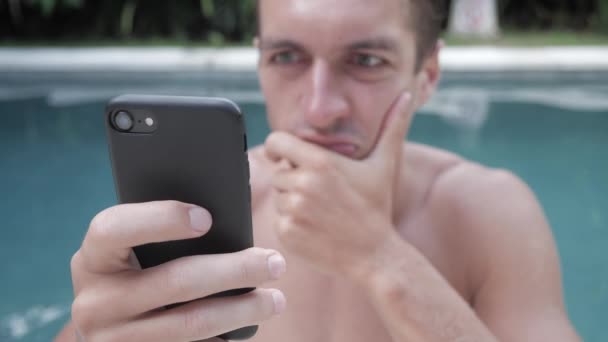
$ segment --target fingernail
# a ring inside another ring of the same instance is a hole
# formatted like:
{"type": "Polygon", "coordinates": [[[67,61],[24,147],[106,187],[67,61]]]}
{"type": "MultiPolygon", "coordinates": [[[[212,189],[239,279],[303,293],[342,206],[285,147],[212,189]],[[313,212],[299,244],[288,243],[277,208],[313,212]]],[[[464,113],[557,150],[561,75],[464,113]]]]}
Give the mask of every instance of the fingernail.
{"type": "Polygon", "coordinates": [[[272,254],[268,259],[268,265],[269,271],[273,279],[279,279],[282,274],[286,272],[286,262],[284,258],[279,254],[272,254]]]}
{"type": "Polygon", "coordinates": [[[208,232],[212,224],[212,220],[211,216],[208,211],[198,207],[195,207],[189,210],[189,214],[191,226],[196,232],[204,233],[208,232]]]}
{"type": "Polygon", "coordinates": [[[281,291],[277,290],[273,290],[272,295],[273,300],[274,304],[274,313],[278,315],[284,311],[286,307],[286,299],[284,295],[281,291]]]}

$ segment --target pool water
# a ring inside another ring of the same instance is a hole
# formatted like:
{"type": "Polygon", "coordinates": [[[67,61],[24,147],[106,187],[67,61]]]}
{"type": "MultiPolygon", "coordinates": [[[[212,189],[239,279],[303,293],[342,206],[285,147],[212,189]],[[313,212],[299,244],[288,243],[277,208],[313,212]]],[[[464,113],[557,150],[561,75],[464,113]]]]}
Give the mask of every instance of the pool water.
{"type": "MultiPolygon", "coordinates": [[[[69,265],[70,257],[77,250],[93,215],[116,202],[105,139],[102,113],[106,99],[122,93],[145,93],[197,95],[222,95],[235,99],[245,111],[250,146],[262,143],[269,130],[264,114],[264,107],[254,74],[188,73],[125,74],[115,73],[68,73],[64,74],[15,72],[0,74],[0,265],[2,300],[0,304],[0,341],[49,341],[68,319],[72,293],[69,265]]],[[[510,169],[524,179],[537,194],[546,211],[556,237],[561,257],[568,310],[575,325],[586,341],[608,341],[608,332],[605,328],[608,306],[608,74],[546,73],[465,74],[447,73],[436,98],[418,114],[411,131],[409,139],[449,150],[490,166],[510,169]]]]}

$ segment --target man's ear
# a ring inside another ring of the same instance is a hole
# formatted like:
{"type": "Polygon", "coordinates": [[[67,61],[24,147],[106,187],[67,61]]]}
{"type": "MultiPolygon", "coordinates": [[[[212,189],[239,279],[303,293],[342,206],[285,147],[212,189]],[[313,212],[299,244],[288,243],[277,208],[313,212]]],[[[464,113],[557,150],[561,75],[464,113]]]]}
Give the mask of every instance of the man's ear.
{"type": "Polygon", "coordinates": [[[441,78],[440,53],[444,46],[444,41],[439,39],[431,55],[425,58],[416,78],[417,86],[416,108],[419,108],[426,104],[437,88],[441,78]]]}

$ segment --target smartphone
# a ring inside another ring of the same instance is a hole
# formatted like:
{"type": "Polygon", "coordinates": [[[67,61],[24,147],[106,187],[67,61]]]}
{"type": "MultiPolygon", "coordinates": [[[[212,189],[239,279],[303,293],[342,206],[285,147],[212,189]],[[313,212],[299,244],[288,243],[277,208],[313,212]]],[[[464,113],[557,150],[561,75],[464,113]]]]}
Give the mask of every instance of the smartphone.
{"type": "MultiPolygon", "coordinates": [[[[226,99],[197,97],[135,95],[123,95],[110,100],[106,108],[105,119],[109,150],[117,197],[120,203],[138,203],[155,201],[174,200],[200,206],[208,210],[213,218],[213,225],[209,233],[202,237],[194,239],[150,244],[134,247],[134,253],[142,268],[149,268],[178,258],[203,254],[217,254],[238,252],[253,246],[253,239],[246,134],[242,112],[236,104],[226,99]]],[[[251,338],[257,331],[257,325],[230,332],[218,337],[229,340],[239,340],[251,338]]],[[[213,297],[238,295],[250,292],[253,288],[227,290],[213,297]]],[[[166,308],[168,309],[184,303],[177,303],[166,308]]]]}

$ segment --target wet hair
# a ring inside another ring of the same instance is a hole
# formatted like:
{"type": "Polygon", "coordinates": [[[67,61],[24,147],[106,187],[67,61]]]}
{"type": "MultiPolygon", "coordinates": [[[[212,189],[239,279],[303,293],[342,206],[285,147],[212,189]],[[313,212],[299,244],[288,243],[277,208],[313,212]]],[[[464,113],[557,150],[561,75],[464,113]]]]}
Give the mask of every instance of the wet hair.
{"type": "MultiPolygon", "coordinates": [[[[400,0],[403,4],[404,12],[411,22],[409,24],[416,34],[416,66],[415,70],[419,71],[425,58],[431,56],[434,51],[442,30],[444,21],[446,17],[446,0],[400,0]]],[[[260,21],[259,10],[259,4],[261,0],[256,1],[257,25],[257,30],[256,34],[259,34],[260,21]]]]}

